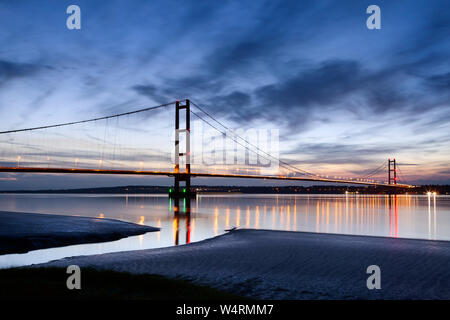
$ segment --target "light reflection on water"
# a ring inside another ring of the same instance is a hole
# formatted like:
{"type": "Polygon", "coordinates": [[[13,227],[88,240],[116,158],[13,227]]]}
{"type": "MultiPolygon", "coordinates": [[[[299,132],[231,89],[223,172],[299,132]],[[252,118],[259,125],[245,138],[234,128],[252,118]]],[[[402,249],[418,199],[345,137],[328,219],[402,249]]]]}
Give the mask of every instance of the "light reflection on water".
{"type": "Polygon", "coordinates": [[[336,195],[207,195],[199,196],[191,201],[191,214],[186,214],[187,202],[180,199],[179,208],[180,214],[175,215],[176,206],[171,199],[162,195],[83,195],[21,194],[7,195],[0,195],[0,210],[7,211],[46,213],[74,215],[116,219],[153,226],[160,227],[161,231],[125,238],[117,241],[94,244],[75,245],[66,247],[37,250],[24,254],[0,255],[0,267],[16,266],[44,262],[69,256],[97,254],[111,252],[172,246],[206,239],[224,233],[224,229],[229,229],[234,227],[264,229],[382,236],[393,237],[450,240],[450,197],[431,195],[420,196],[408,195],[360,195],[356,194],[336,195]]]}

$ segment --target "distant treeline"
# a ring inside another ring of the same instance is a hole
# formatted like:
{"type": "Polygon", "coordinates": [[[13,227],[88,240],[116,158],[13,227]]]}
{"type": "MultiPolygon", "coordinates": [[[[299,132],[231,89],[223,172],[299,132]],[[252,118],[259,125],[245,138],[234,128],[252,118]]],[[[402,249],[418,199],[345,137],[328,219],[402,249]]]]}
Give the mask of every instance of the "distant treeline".
{"type": "MultiPolygon", "coordinates": [[[[411,194],[424,194],[428,192],[435,192],[438,194],[450,194],[450,185],[427,185],[419,186],[414,188],[406,189],[401,188],[395,189],[387,187],[361,186],[325,186],[319,185],[306,187],[300,186],[193,186],[192,190],[198,193],[233,193],[256,194],[338,194],[348,192],[352,193],[371,194],[382,194],[397,193],[402,194],[406,193],[411,194]]],[[[87,194],[91,193],[100,194],[164,194],[168,193],[171,187],[165,186],[119,186],[117,187],[85,188],[81,189],[45,190],[28,190],[0,191],[0,193],[75,193],[87,194]]]]}

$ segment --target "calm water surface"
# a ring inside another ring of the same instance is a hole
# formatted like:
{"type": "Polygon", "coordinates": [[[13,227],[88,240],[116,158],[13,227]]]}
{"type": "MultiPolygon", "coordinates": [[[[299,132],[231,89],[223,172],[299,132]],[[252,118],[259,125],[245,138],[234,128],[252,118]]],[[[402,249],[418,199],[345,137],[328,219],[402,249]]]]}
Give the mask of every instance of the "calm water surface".
{"type": "MultiPolygon", "coordinates": [[[[175,218],[173,211],[173,201],[164,195],[67,195],[45,194],[0,194],[0,210],[7,211],[61,214],[117,219],[161,228],[161,232],[154,232],[110,242],[69,246],[65,247],[37,250],[24,254],[0,255],[0,267],[18,266],[44,262],[69,256],[97,254],[111,252],[173,246],[206,239],[224,233],[226,229],[236,227],[247,228],[366,235],[393,237],[450,240],[450,196],[425,195],[421,196],[403,195],[395,196],[350,194],[346,195],[202,195],[191,201],[191,215],[181,214],[175,218]]],[[[180,200],[180,213],[185,207],[185,203],[180,200]]]]}

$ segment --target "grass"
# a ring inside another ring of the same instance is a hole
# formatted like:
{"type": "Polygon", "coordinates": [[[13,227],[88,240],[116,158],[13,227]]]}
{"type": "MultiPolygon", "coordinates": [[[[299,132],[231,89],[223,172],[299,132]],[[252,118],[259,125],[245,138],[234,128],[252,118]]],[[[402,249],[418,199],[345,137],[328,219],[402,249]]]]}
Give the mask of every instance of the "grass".
{"type": "Polygon", "coordinates": [[[128,300],[234,300],[243,298],[208,287],[194,284],[188,281],[170,279],[156,275],[135,275],[123,272],[103,271],[87,268],[81,269],[81,290],[67,290],[66,282],[69,275],[64,268],[13,268],[0,270],[0,300],[24,300],[95,300],[99,299],[128,300]]]}

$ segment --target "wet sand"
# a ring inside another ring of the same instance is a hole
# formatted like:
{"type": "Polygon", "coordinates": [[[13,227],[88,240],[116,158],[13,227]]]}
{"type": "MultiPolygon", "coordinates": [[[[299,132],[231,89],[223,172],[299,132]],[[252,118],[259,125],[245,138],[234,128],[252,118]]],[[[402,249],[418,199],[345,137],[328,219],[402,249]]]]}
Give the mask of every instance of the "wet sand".
{"type": "Polygon", "coordinates": [[[239,229],[217,237],[199,242],[175,247],[124,252],[67,258],[38,266],[65,267],[72,264],[103,270],[123,271],[138,274],[156,274],[174,278],[190,280],[199,284],[205,284],[218,289],[244,296],[263,299],[450,299],[450,242],[376,237],[243,229],[239,229]],[[366,281],[369,276],[365,271],[369,265],[378,265],[381,270],[381,290],[369,290],[366,285],[366,281]]]}
{"type": "Polygon", "coordinates": [[[160,229],[111,219],[106,219],[48,214],[43,214],[0,211],[0,254],[20,253],[24,253],[32,250],[78,244],[102,242],[117,240],[129,236],[142,234],[153,231],[157,231],[160,229]]]}

